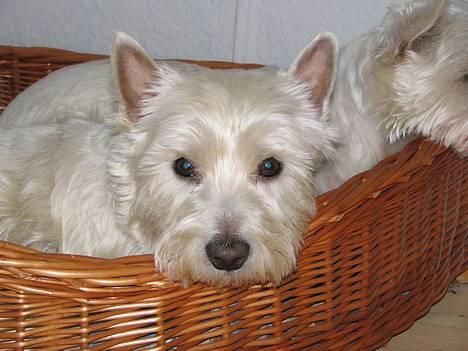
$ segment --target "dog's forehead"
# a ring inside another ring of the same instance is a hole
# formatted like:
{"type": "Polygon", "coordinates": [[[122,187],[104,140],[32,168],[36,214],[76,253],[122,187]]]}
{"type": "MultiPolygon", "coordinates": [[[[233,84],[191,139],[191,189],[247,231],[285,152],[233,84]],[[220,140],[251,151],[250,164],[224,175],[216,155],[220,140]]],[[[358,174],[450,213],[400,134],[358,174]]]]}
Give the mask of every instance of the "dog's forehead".
{"type": "Polygon", "coordinates": [[[219,114],[219,118],[233,118],[231,111],[240,113],[266,109],[275,110],[290,110],[291,106],[284,107],[285,104],[292,104],[298,98],[295,92],[297,85],[290,75],[271,67],[249,70],[216,70],[192,71],[184,77],[176,88],[189,99],[184,100],[190,104],[198,100],[206,110],[219,108],[224,110],[224,114],[219,114]]]}
{"type": "Polygon", "coordinates": [[[284,73],[271,68],[250,71],[240,70],[203,70],[186,73],[176,85],[172,86],[164,93],[154,98],[156,105],[153,115],[156,124],[168,133],[183,134],[185,130],[189,132],[208,133],[225,139],[231,138],[242,133],[251,133],[257,131],[265,136],[275,132],[279,129],[296,128],[306,114],[313,120],[315,112],[310,108],[307,93],[293,78],[284,73]]]}

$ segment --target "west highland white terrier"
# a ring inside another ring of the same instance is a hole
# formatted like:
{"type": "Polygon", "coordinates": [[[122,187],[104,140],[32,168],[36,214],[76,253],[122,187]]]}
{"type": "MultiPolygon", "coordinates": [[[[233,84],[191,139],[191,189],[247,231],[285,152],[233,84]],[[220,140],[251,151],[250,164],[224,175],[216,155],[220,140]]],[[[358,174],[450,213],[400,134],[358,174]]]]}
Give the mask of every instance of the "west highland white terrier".
{"type": "Polygon", "coordinates": [[[466,154],[468,150],[468,83],[466,78],[468,71],[468,2],[464,0],[430,0],[396,2],[389,9],[381,25],[374,30],[356,39],[340,50],[339,67],[336,84],[332,99],[329,125],[336,129],[340,135],[334,156],[321,168],[316,177],[316,188],[322,191],[337,187],[352,176],[372,167],[383,158],[401,149],[413,135],[422,134],[466,154]]]}
{"type": "MultiPolygon", "coordinates": [[[[252,71],[235,70],[223,71],[205,69],[179,70],[154,62],[134,40],[122,33],[117,36],[112,57],[112,73],[118,95],[120,114],[111,113],[105,124],[79,118],[81,109],[70,117],[60,114],[61,123],[47,123],[30,127],[1,127],[0,139],[0,238],[47,251],[110,257],[139,253],[155,253],[157,266],[172,279],[187,283],[201,281],[220,286],[267,282],[277,283],[294,269],[297,255],[308,220],[315,212],[313,175],[323,160],[331,154],[335,135],[324,123],[335,76],[337,45],[333,35],[325,33],[318,36],[300,55],[287,73],[269,68],[252,71]]],[[[108,65],[99,63],[78,67],[101,67],[107,72],[108,65]]],[[[40,116],[40,107],[27,113],[40,116]]],[[[99,88],[107,91],[106,83],[99,88]]]]}

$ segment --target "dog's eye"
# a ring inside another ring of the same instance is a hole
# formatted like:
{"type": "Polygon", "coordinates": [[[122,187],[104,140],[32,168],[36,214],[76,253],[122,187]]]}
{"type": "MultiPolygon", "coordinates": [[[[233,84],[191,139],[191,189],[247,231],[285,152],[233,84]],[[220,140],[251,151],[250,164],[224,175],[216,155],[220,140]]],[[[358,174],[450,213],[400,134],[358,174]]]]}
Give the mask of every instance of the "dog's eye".
{"type": "Polygon", "coordinates": [[[463,75],[463,81],[466,83],[468,83],[468,73],[467,73],[463,75]]]}
{"type": "Polygon", "coordinates": [[[279,174],[281,170],[281,164],[279,161],[272,157],[271,157],[262,161],[258,167],[258,173],[260,176],[267,177],[271,177],[275,176],[279,174]]]}
{"type": "Polygon", "coordinates": [[[176,173],[184,177],[193,177],[195,174],[195,168],[192,162],[189,160],[185,158],[178,158],[174,163],[174,169],[176,173]]]}

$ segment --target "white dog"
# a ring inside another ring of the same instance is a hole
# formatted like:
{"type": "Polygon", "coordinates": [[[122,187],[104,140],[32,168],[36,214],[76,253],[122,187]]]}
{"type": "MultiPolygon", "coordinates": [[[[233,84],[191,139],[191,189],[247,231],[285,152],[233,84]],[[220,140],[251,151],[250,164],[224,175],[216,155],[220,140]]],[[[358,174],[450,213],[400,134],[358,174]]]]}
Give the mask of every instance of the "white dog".
{"type": "MultiPolygon", "coordinates": [[[[295,268],[297,254],[308,219],[315,213],[313,174],[332,150],[335,135],[323,125],[335,76],[338,44],[331,34],[321,34],[300,55],[288,72],[267,68],[255,71],[177,70],[153,61],[133,39],[121,33],[117,37],[112,58],[112,71],[119,95],[119,114],[110,113],[107,123],[96,123],[89,120],[60,116],[61,122],[25,127],[1,127],[0,139],[0,238],[47,251],[110,257],[139,253],[155,253],[156,263],[171,279],[185,282],[202,281],[217,285],[236,285],[252,282],[278,282],[295,268]]],[[[77,67],[100,67],[107,71],[108,64],[99,63],[77,67]]],[[[33,109],[32,114],[39,115],[39,109],[33,109]]]]}
{"type": "Polygon", "coordinates": [[[438,20],[429,29],[410,39],[405,49],[399,51],[398,63],[394,72],[393,86],[395,106],[389,112],[386,124],[390,132],[391,142],[410,133],[421,134],[427,136],[448,146],[452,146],[463,154],[468,154],[468,103],[467,99],[468,89],[468,0],[451,0],[450,2],[440,1],[438,20]]]}
{"type": "Polygon", "coordinates": [[[400,149],[409,139],[399,139],[408,135],[422,134],[464,153],[468,151],[467,137],[468,133],[468,83],[465,78],[468,71],[468,2],[464,0],[429,0],[399,2],[390,7],[381,25],[376,29],[354,40],[340,51],[339,70],[331,104],[330,123],[340,134],[336,153],[321,169],[316,178],[317,189],[329,190],[336,187],[352,176],[375,165],[378,161],[400,149]]]}

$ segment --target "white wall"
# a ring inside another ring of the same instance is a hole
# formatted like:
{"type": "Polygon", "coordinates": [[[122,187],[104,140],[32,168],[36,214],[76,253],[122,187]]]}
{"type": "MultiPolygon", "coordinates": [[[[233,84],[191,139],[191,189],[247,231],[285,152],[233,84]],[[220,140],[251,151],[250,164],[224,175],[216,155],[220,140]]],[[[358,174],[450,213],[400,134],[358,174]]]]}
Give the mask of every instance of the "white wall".
{"type": "Polygon", "coordinates": [[[183,58],[261,63],[288,66],[304,46],[320,31],[334,31],[342,44],[372,28],[379,23],[390,0],[0,0],[0,45],[35,46],[55,47],[84,52],[108,54],[116,31],[123,31],[131,35],[145,47],[155,58],[183,58]]]}

